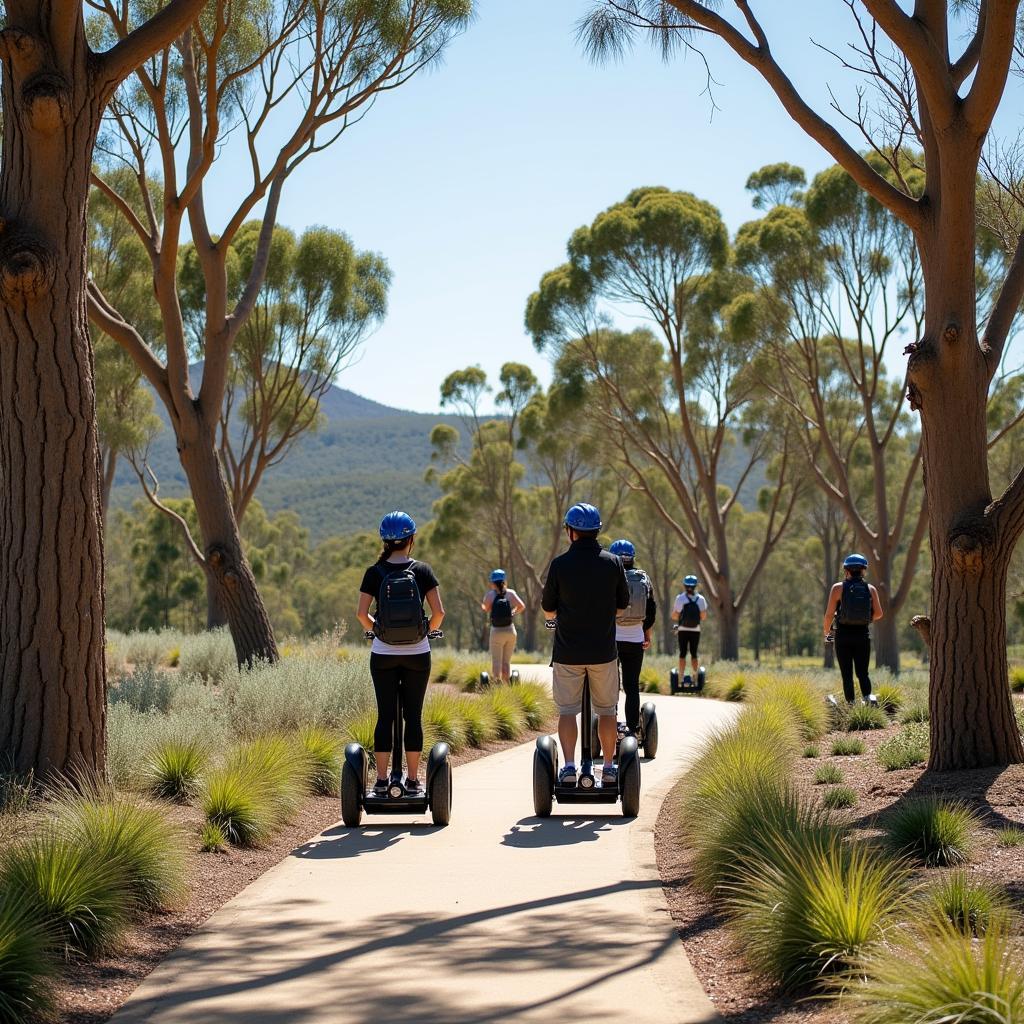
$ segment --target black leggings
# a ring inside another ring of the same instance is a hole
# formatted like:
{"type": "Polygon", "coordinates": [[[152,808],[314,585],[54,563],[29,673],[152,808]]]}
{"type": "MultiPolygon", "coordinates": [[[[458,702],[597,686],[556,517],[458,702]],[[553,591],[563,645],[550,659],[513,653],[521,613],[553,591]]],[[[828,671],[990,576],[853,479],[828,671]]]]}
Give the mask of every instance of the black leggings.
{"type": "Polygon", "coordinates": [[[422,654],[400,655],[370,653],[370,671],[374,687],[378,710],[378,717],[374,735],[375,753],[392,753],[395,721],[396,697],[401,695],[404,730],[403,745],[406,752],[420,753],[423,747],[422,710],[431,668],[431,654],[427,652],[422,654]]]}
{"type": "Polygon", "coordinates": [[[871,648],[870,637],[867,632],[851,634],[845,634],[838,629],[835,636],[835,656],[840,668],[845,698],[851,704],[855,698],[853,677],[855,670],[862,696],[866,698],[871,694],[872,690],[869,672],[870,652],[871,648]]]}
{"type": "Polygon", "coordinates": [[[625,698],[625,719],[627,727],[636,732],[640,725],[640,675],[644,658],[644,649],[641,642],[617,642],[618,658],[621,669],[621,680],[625,698]]]}

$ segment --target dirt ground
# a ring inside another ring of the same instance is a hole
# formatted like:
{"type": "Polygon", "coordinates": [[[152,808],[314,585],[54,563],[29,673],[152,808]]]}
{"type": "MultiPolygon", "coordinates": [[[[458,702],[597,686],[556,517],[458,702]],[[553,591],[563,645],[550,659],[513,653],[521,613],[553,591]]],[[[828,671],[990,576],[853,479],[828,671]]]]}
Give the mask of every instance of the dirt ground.
{"type": "MultiPolygon", "coordinates": [[[[257,850],[230,849],[222,854],[200,852],[198,834],[203,818],[200,809],[191,806],[171,807],[169,814],[189,835],[188,866],[189,897],[186,904],[175,911],[150,914],[129,931],[117,950],[103,957],[68,965],[58,990],[59,1020],[68,1024],[99,1024],[109,1018],[157,965],[224,904],[302,844],[339,820],[339,805],[335,797],[310,797],[288,826],[267,846],[257,850]]],[[[452,758],[457,766],[536,738],[543,733],[535,731],[514,741],[495,742],[482,749],[469,749],[452,758]]]]}
{"type": "MultiPolygon", "coordinates": [[[[681,804],[688,784],[685,776],[664,803],[656,828],[657,857],[665,894],[689,959],[713,1003],[729,1024],[847,1024],[849,1018],[837,1002],[784,997],[747,968],[742,952],[712,900],[692,884],[691,856],[682,837],[681,804]]],[[[925,773],[923,767],[886,773],[873,756],[876,746],[895,732],[891,730],[857,733],[865,742],[865,754],[851,757],[827,756],[836,733],[818,743],[822,757],[797,761],[796,779],[806,790],[822,792],[826,787],[813,785],[814,770],[826,760],[841,765],[845,782],[859,794],[857,806],[841,812],[862,837],[879,833],[878,819],[903,796],[933,794],[964,800],[976,808],[982,822],[969,870],[998,881],[1024,911],[1024,853],[1021,848],[999,848],[995,842],[995,830],[1008,825],[1024,826],[1024,766],[949,774],[925,773]]],[[[918,879],[939,877],[941,869],[918,870],[918,879]]]]}

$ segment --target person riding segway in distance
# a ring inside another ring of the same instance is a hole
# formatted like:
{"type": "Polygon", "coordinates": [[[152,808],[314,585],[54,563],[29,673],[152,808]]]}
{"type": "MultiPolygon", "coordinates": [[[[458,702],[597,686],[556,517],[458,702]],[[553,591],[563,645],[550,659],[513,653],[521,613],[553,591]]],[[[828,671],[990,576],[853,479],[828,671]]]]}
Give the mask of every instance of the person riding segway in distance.
{"type": "Polygon", "coordinates": [[[619,614],[616,623],[616,642],[623,691],[625,696],[625,723],[627,734],[638,735],[640,728],[640,678],[645,652],[651,645],[651,632],[656,619],[657,610],[652,583],[646,573],[635,567],[635,547],[628,539],[619,539],[610,544],[609,551],[621,559],[630,593],[630,605],[619,614]]]}
{"type": "Polygon", "coordinates": [[[616,615],[630,604],[630,593],[620,558],[602,549],[597,539],[603,523],[598,508],[581,502],[568,510],[562,522],[570,542],[569,550],[553,559],[548,569],[541,602],[548,625],[555,628],[552,693],[559,712],[558,735],[565,764],[557,777],[561,786],[576,786],[575,750],[578,737],[577,716],[581,711],[585,681],[589,679],[592,707],[598,718],[598,727],[604,759],[601,787],[617,787],[618,779],[614,758],[617,736],[617,705],[619,684],[616,639],[616,615]]]}
{"type": "Polygon", "coordinates": [[[683,579],[684,589],[675,599],[671,617],[677,624],[679,655],[678,671],[681,677],[686,674],[686,655],[690,654],[693,676],[697,677],[699,670],[698,653],[702,623],[707,619],[707,603],[703,595],[697,594],[698,578],[690,573],[683,579]]]}
{"type": "Polygon", "coordinates": [[[823,625],[826,643],[834,640],[836,661],[839,665],[846,702],[853,705],[855,698],[853,677],[855,671],[863,699],[867,701],[871,696],[872,689],[869,671],[871,645],[869,624],[883,617],[883,611],[877,589],[865,580],[869,561],[862,554],[852,553],[843,561],[844,579],[832,586],[825,610],[823,625]]]}
{"type": "Polygon", "coordinates": [[[482,610],[489,615],[490,622],[489,645],[492,662],[492,681],[509,683],[511,675],[511,658],[516,646],[517,633],[513,617],[525,610],[526,605],[515,591],[507,587],[506,571],[500,568],[492,571],[489,578],[491,586],[485,595],[481,604],[482,610]]]}
{"type": "Polygon", "coordinates": [[[379,713],[373,737],[377,776],[373,795],[386,796],[389,788],[388,768],[392,753],[397,697],[401,702],[407,770],[405,792],[416,795],[420,790],[418,772],[423,743],[422,710],[431,668],[429,633],[439,630],[445,616],[437,578],[428,564],[411,559],[416,533],[416,522],[405,512],[393,511],[382,519],[379,530],[384,547],[378,561],[366,570],[360,588],[357,618],[367,632],[374,634],[369,663],[379,713]],[[430,610],[429,622],[423,611],[424,598],[430,610]],[[369,610],[373,600],[377,603],[372,617],[369,610]]]}

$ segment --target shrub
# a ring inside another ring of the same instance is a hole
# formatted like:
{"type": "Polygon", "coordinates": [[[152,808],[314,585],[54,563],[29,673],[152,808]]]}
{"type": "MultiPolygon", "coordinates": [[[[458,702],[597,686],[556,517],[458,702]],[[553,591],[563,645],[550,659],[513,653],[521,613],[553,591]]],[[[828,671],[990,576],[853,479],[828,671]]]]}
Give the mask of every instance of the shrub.
{"type": "Polygon", "coordinates": [[[126,703],[136,711],[143,712],[154,710],[166,712],[170,709],[173,691],[170,680],[166,672],[159,670],[149,663],[138,666],[129,674],[116,679],[109,691],[108,700],[109,704],[126,703]]]}
{"type": "Polygon", "coordinates": [[[1006,827],[997,830],[996,835],[996,841],[998,846],[1004,848],[1012,848],[1024,845],[1024,829],[1017,827],[1006,827]]]}
{"type": "Polygon", "coordinates": [[[482,698],[488,703],[498,723],[498,737],[507,740],[516,739],[526,731],[526,714],[513,692],[513,688],[505,686],[496,686],[490,688],[482,698]]]}
{"type": "Polygon", "coordinates": [[[169,649],[177,644],[180,634],[171,630],[161,633],[150,631],[141,631],[123,635],[114,635],[114,647],[121,662],[137,667],[152,667],[166,662],[169,649]]]}
{"type": "Polygon", "coordinates": [[[856,791],[850,786],[840,785],[829,789],[823,794],[822,801],[824,807],[831,809],[843,809],[855,806],[859,800],[856,791]]]}
{"type": "Polygon", "coordinates": [[[332,795],[337,794],[341,769],[340,758],[340,743],[336,735],[324,729],[313,727],[307,727],[299,731],[298,738],[299,746],[307,761],[309,785],[313,792],[320,795],[332,795]]]}
{"type": "Polygon", "coordinates": [[[180,671],[185,675],[194,675],[218,684],[226,682],[237,674],[237,660],[232,639],[227,628],[222,628],[184,637],[178,646],[180,671]]]}
{"type": "Polygon", "coordinates": [[[55,943],[68,954],[93,954],[110,946],[128,923],[133,906],[130,890],[121,876],[120,865],[103,860],[95,850],[77,843],[49,828],[8,850],[0,867],[0,891],[19,894],[26,902],[33,920],[52,932],[55,943]]]}
{"type": "Polygon", "coordinates": [[[102,862],[113,866],[136,904],[146,909],[168,908],[179,904],[186,892],[183,836],[158,808],[136,805],[105,786],[86,786],[81,794],[66,789],[54,804],[56,832],[75,846],[95,853],[102,862]]]}
{"type": "Polygon", "coordinates": [[[811,759],[817,758],[821,755],[818,746],[811,744],[809,744],[804,747],[802,755],[804,758],[811,759]]]}
{"type": "Polygon", "coordinates": [[[883,937],[897,910],[906,881],[906,872],[863,844],[850,845],[837,835],[776,832],[764,858],[750,865],[727,891],[727,906],[734,919],[745,955],[756,969],[788,990],[821,984],[827,975],[845,972],[863,952],[883,937]]]}
{"type": "Polygon", "coordinates": [[[196,796],[199,786],[199,778],[208,760],[207,751],[196,741],[179,742],[173,739],[161,744],[150,754],[145,770],[149,790],[158,797],[181,802],[187,802],[196,796]]]}
{"type": "Polygon", "coordinates": [[[837,784],[843,782],[843,773],[839,766],[833,763],[825,763],[818,767],[814,776],[814,782],[816,785],[825,784],[837,784]]]}
{"type": "Polygon", "coordinates": [[[905,694],[901,687],[888,683],[883,683],[875,688],[874,693],[880,707],[890,716],[894,716],[899,712],[906,702],[905,694]]]}
{"type": "Polygon", "coordinates": [[[334,658],[296,657],[271,665],[262,664],[239,674],[234,685],[231,712],[231,725],[236,734],[243,737],[254,737],[269,733],[298,730],[308,726],[339,730],[351,720],[374,708],[373,693],[365,663],[341,662],[334,658]]]}
{"type": "Polygon", "coordinates": [[[538,683],[528,682],[522,682],[513,688],[514,695],[519,702],[525,715],[527,728],[535,730],[544,728],[553,718],[556,710],[555,705],[546,687],[538,683]]]}
{"type": "Polygon", "coordinates": [[[925,723],[929,721],[929,711],[927,699],[923,697],[916,697],[908,702],[899,714],[898,719],[901,724],[920,723],[925,723]]]}
{"type": "Polygon", "coordinates": [[[1010,682],[1011,690],[1016,693],[1024,693],[1024,666],[1015,666],[1010,671],[1010,682]]]}
{"type": "Polygon", "coordinates": [[[945,801],[935,797],[926,796],[904,800],[893,808],[885,825],[887,843],[898,854],[911,857],[927,865],[944,866],[967,862],[973,843],[973,830],[979,825],[976,816],[968,806],[960,802],[945,801]]]}
{"type": "Polygon", "coordinates": [[[200,832],[201,852],[224,852],[228,845],[228,838],[224,830],[220,825],[210,821],[205,821],[202,826],[200,832]]]}
{"type": "Polygon", "coordinates": [[[889,724],[887,714],[879,707],[870,705],[858,704],[849,708],[845,716],[845,730],[850,731],[862,731],[886,728],[889,724]]]}
{"type": "Polygon", "coordinates": [[[854,756],[863,755],[865,748],[863,741],[859,738],[845,737],[839,737],[831,744],[831,754],[834,756],[854,756]]]}
{"type": "Polygon", "coordinates": [[[423,708],[423,724],[431,743],[438,740],[446,742],[454,753],[461,751],[467,743],[465,726],[458,698],[452,692],[435,690],[428,695],[423,708]]]}
{"type": "Polygon", "coordinates": [[[467,740],[470,746],[479,748],[494,740],[498,734],[498,724],[496,716],[488,703],[471,695],[460,695],[458,708],[467,740]]]}
{"type": "Polygon", "coordinates": [[[1009,902],[1002,887],[985,878],[972,878],[964,869],[958,869],[930,884],[920,895],[920,910],[930,920],[937,916],[949,921],[957,930],[967,935],[981,935],[986,931],[995,916],[1003,916],[1009,908],[1009,902]]]}
{"type": "Polygon", "coordinates": [[[923,723],[912,723],[901,728],[898,733],[882,742],[876,750],[876,756],[880,765],[887,771],[907,769],[926,762],[928,757],[929,745],[928,726],[923,723]]]}
{"type": "Polygon", "coordinates": [[[1024,961],[1014,947],[1008,924],[995,920],[979,940],[963,934],[947,922],[937,921],[899,936],[894,949],[874,949],[857,963],[855,985],[849,990],[855,1020],[861,1024],[1013,1024],[1024,1019],[1024,961]]]}
{"type": "Polygon", "coordinates": [[[56,972],[56,964],[51,954],[54,937],[43,921],[36,916],[34,904],[23,896],[9,893],[0,898],[0,1024],[21,1024],[26,1020],[42,1018],[47,1015],[52,1004],[52,980],[56,972]]]}
{"type": "Polygon", "coordinates": [[[791,716],[802,738],[809,741],[819,738],[828,730],[828,711],[821,699],[820,693],[807,681],[797,678],[784,678],[759,685],[751,692],[754,705],[767,703],[780,705],[791,716]]]}

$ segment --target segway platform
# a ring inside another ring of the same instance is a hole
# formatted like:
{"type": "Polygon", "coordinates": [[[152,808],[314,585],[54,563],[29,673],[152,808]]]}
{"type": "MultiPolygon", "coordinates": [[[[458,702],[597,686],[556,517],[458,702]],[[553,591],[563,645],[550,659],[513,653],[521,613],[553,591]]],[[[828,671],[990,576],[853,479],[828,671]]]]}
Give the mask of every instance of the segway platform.
{"type": "Polygon", "coordinates": [[[699,693],[703,691],[706,680],[706,670],[705,666],[700,666],[696,677],[687,672],[680,680],[678,669],[671,669],[670,674],[670,694],[675,695],[685,693],[699,693]]]}

